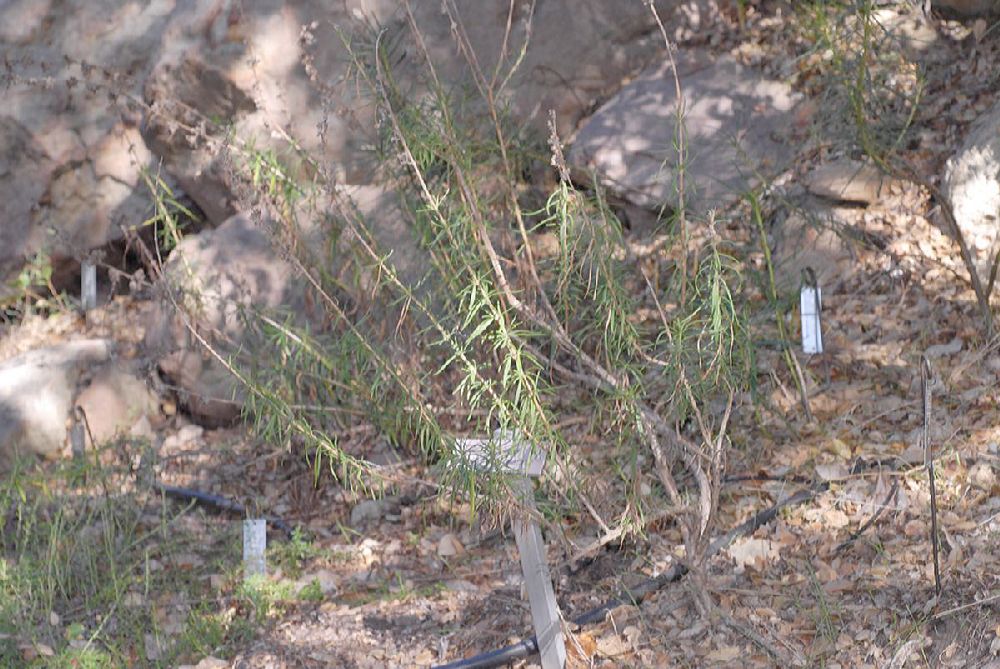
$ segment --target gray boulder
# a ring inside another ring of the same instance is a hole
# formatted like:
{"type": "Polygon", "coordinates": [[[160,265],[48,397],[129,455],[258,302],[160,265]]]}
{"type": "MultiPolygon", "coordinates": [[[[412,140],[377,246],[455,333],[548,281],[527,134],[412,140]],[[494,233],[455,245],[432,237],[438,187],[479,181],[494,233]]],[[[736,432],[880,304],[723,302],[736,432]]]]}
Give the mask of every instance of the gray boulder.
{"type": "Polygon", "coordinates": [[[967,243],[982,280],[987,281],[992,262],[1000,248],[1000,102],[997,102],[972,124],[960,149],[947,161],[943,182],[943,193],[950,201],[958,224],[967,243]]]}
{"type": "MultiPolygon", "coordinates": [[[[226,133],[289,157],[287,137],[327,168],[341,184],[370,185],[375,167],[371,150],[376,118],[370,90],[352,84],[353,63],[334,27],[343,29],[358,50],[370,49],[377,29],[384,28],[399,86],[409,96],[427,95],[428,71],[401,3],[385,1],[266,0],[135,4],[124,0],[71,0],[61,3],[12,0],[0,4],[0,53],[7,66],[0,75],[0,286],[22,269],[25,258],[45,249],[59,267],[72,270],[79,257],[121,236],[121,227],[141,224],[153,212],[141,170],[150,170],[185,192],[217,225],[240,209],[227,173],[226,133]]],[[[663,51],[658,29],[644,2],[610,3],[603,0],[550,0],[536,4],[524,58],[501,93],[517,124],[544,136],[548,110],[555,109],[560,133],[567,137],[587,111],[663,51]]],[[[498,0],[456,0],[458,17],[487,78],[501,55],[514,60],[527,35],[525,4],[498,0]]],[[[454,41],[451,18],[442,14],[440,2],[412,3],[414,16],[444,84],[455,91],[473,87],[468,68],[454,41]]],[[[656,0],[655,4],[670,32],[700,30],[717,12],[714,0],[656,0]]],[[[413,244],[406,236],[385,234],[394,257],[410,254],[413,244]]],[[[308,168],[292,164],[297,176],[309,176],[308,168]]]]}
{"type": "Polygon", "coordinates": [[[70,342],[47,348],[27,352],[0,364],[0,465],[9,464],[14,457],[34,454],[47,458],[56,458],[62,453],[66,444],[68,422],[81,381],[92,368],[110,360],[113,350],[113,342],[103,339],[91,339],[70,342]]]}
{"type": "Polygon", "coordinates": [[[247,311],[275,309],[283,306],[299,313],[306,311],[302,301],[303,289],[294,279],[294,268],[273,249],[268,233],[246,215],[236,215],[217,228],[186,237],[173,251],[165,268],[163,289],[172,297],[163,297],[152,311],[146,330],[145,346],[149,355],[158,362],[160,370],[180,389],[182,400],[194,416],[209,423],[225,423],[239,416],[246,390],[225,366],[207,350],[192,332],[191,327],[224,358],[234,355],[252,357],[255,345],[249,337],[245,319],[247,311]]]}
{"type": "Polygon", "coordinates": [[[0,73],[0,232],[0,298],[8,279],[22,268],[25,258],[44,250],[51,258],[57,275],[73,268],[84,253],[121,237],[121,227],[140,225],[152,212],[151,200],[140,175],[144,168],[156,173],[157,161],[142,141],[138,128],[141,83],[166,48],[164,37],[169,23],[185,13],[189,22],[197,12],[165,12],[156,4],[132,4],[117,0],[100,0],[57,4],[24,0],[0,3],[0,54],[7,65],[0,73]]]}
{"type": "MultiPolygon", "coordinates": [[[[799,98],[786,84],[767,78],[727,57],[716,58],[703,51],[684,51],[676,55],[685,108],[687,159],[685,169],[685,200],[687,208],[698,214],[729,203],[750,187],[786,168],[794,152],[787,135],[794,124],[793,110],[799,98]]],[[[678,205],[675,141],[677,101],[672,69],[664,57],[627,85],[582,125],[567,156],[575,178],[587,183],[592,175],[615,195],[642,207],[657,208],[665,203],[673,208],[678,205]]]]}
{"type": "MultiPolygon", "coordinates": [[[[294,178],[307,181],[312,171],[289,147],[289,140],[329,171],[340,187],[360,189],[358,206],[369,215],[373,192],[382,202],[385,189],[377,186],[377,159],[371,147],[382,141],[375,129],[381,126],[368,84],[355,80],[356,65],[334,28],[350,36],[360,54],[373,47],[372,24],[382,27],[396,83],[412,100],[428,96],[429,69],[400,2],[324,3],[311,0],[262,0],[245,6],[238,15],[219,13],[205,33],[213,36],[161,60],[147,80],[143,94],[150,111],[144,119],[143,135],[148,145],[213,223],[247,209],[233,182],[233,167],[246,159],[228,137],[234,136],[278,157],[294,178]]],[[[537,4],[523,60],[501,92],[498,104],[509,105],[515,123],[544,138],[549,109],[555,110],[559,133],[567,137],[587,111],[660,53],[663,46],[653,15],[644,3],[608,3],[601,0],[555,0],[537,4]]],[[[527,37],[525,7],[515,6],[509,35],[504,36],[511,4],[506,0],[460,0],[454,4],[463,30],[485,75],[491,77],[500,53],[512,60],[527,37]]],[[[450,90],[474,90],[470,68],[456,45],[451,18],[442,12],[440,3],[413,3],[413,18],[441,80],[450,90]]],[[[411,282],[420,278],[412,269],[429,264],[411,231],[394,215],[381,209],[371,216],[373,235],[396,269],[411,282]]],[[[657,0],[656,5],[663,20],[697,28],[707,22],[712,1],[657,0]]],[[[298,217],[306,225],[331,213],[321,209],[298,217]]],[[[473,115],[486,118],[481,102],[471,92],[473,115]]]]}
{"type": "Polygon", "coordinates": [[[353,507],[350,514],[350,527],[358,529],[379,522],[386,512],[386,505],[385,500],[376,500],[368,499],[360,502],[353,507]]]}

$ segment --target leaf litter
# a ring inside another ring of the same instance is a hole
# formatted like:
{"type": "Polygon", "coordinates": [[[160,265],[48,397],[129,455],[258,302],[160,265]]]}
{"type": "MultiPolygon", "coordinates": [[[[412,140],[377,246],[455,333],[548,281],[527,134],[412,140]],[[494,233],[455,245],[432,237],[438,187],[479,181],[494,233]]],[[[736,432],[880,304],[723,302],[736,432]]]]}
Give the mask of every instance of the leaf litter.
{"type": "MultiPolygon", "coordinates": [[[[956,246],[938,227],[928,194],[904,184],[879,203],[853,212],[853,226],[885,242],[882,248],[861,247],[851,267],[823,295],[828,352],[803,361],[816,423],[806,423],[794,399],[776,390],[760,417],[735,416],[733,431],[744,445],[730,456],[729,471],[763,471],[776,478],[798,475],[829,482],[829,490],[734,543],[693,579],[662,589],[639,605],[614,608],[601,623],[570,631],[571,666],[727,667],[816,666],[834,667],[995,666],[1000,658],[1000,439],[997,345],[984,340],[956,246]],[[944,593],[936,600],[931,572],[927,480],[920,444],[920,401],[915,372],[921,352],[931,358],[944,386],[935,393],[934,449],[937,454],[944,593]],[[706,592],[713,608],[702,612],[693,591],[706,592]],[[885,463],[854,474],[857,458],[885,463]],[[874,522],[856,539],[851,535],[877,514],[874,522]]],[[[176,414],[164,432],[158,470],[162,482],[204,489],[236,499],[251,499],[310,533],[314,550],[296,564],[272,567],[268,579],[318,594],[288,602],[225,661],[210,655],[188,658],[192,667],[423,667],[503,646],[530,635],[531,624],[511,536],[484,534],[468,523],[469,513],[428,495],[421,465],[403,462],[398,505],[359,533],[348,523],[358,496],[316,478],[310,465],[286,452],[264,454],[239,428],[197,431],[176,414]]],[[[557,543],[549,547],[558,597],[565,614],[589,610],[623,588],[664,571],[682,555],[679,531],[662,522],[636,544],[609,544],[582,568],[568,573],[569,556],[557,543]]],[[[953,82],[928,81],[928,108],[952,120],[930,126],[951,147],[955,123],[967,123],[981,106],[976,96],[963,99],[960,90],[978,90],[973,73],[955,69],[953,82]]],[[[718,526],[731,527],[799,488],[793,481],[746,481],[726,488],[718,526]]],[[[168,565],[151,560],[148,569],[184,569],[201,575],[220,601],[228,601],[235,582],[216,567],[217,542],[173,556],[168,565]]],[[[145,659],[155,661],[182,626],[191,603],[149,593],[161,630],[145,636],[145,659]]],[[[787,57],[782,29],[762,14],[747,27],[762,58],[787,57]]],[[[235,520],[198,511],[180,519],[207,537],[232,536],[235,520]]],[[[47,330],[31,320],[35,340],[50,342],[85,324],[57,322],[47,330]]],[[[1000,68],[995,47],[981,45],[974,70],[1000,68]]],[[[26,659],[53,655],[49,645],[19,641],[26,659]]],[[[120,300],[109,317],[131,325],[136,319],[120,300]]],[[[939,171],[945,156],[929,151],[917,161],[939,171]]],[[[781,369],[777,353],[761,353],[760,368],[781,369]]],[[[581,450],[601,448],[600,440],[580,434],[581,450]]],[[[126,606],[146,604],[145,596],[133,592],[123,599],[126,606]]],[[[963,59],[955,47],[943,47],[956,65],[963,59]]],[[[151,524],[159,512],[150,499],[151,524]]]]}

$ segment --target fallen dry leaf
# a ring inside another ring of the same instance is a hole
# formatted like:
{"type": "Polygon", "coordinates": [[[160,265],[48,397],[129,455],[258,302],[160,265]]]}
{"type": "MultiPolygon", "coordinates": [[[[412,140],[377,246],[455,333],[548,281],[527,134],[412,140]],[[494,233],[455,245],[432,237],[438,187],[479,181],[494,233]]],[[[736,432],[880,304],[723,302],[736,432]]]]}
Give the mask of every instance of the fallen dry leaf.
{"type": "Polygon", "coordinates": [[[740,571],[748,566],[759,568],[779,557],[779,546],[770,540],[749,537],[737,541],[727,549],[727,553],[736,563],[740,571]]]}
{"type": "Polygon", "coordinates": [[[845,442],[837,438],[833,438],[827,445],[828,450],[842,459],[847,460],[852,457],[852,450],[845,442]]]}
{"type": "Polygon", "coordinates": [[[592,659],[598,648],[598,644],[592,636],[584,631],[578,634],[570,634],[566,640],[567,656],[567,668],[572,669],[576,667],[583,669],[592,665],[592,659]]]}
{"type": "Polygon", "coordinates": [[[925,523],[919,520],[914,519],[909,521],[908,521],[904,527],[904,534],[909,537],[914,537],[922,535],[928,531],[925,523]]]}
{"type": "Polygon", "coordinates": [[[625,640],[619,634],[609,634],[601,637],[597,640],[597,652],[606,657],[613,657],[627,653],[629,648],[625,640]]]}
{"type": "Polygon", "coordinates": [[[829,527],[833,529],[839,529],[848,525],[850,521],[846,513],[838,509],[832,508],[825,511],[823,515],[824,520],[829,527]]]}
{"type": "Polygon", "coordinates": [[[849,474],[849,468],[845,463],[839,463],[823,464],[816,465],[815,470],[820,479],[824,481],[833,481],[846,479],[849,474]]]}
{"type": "Polygon", "coordinates": [[[704,659],[714,662],[724,663],[733,661],[740,657],[742,650],[736,646],[725,646],[712,651],[704,659]]]}
{"type": "Polygon", "coordinates": [[[450,557],[460,555],[464,553],[465,549],[459,538],[452,533],[446,533],[439,539],[437,547],[437,554],[441,557],[450,557]]]}

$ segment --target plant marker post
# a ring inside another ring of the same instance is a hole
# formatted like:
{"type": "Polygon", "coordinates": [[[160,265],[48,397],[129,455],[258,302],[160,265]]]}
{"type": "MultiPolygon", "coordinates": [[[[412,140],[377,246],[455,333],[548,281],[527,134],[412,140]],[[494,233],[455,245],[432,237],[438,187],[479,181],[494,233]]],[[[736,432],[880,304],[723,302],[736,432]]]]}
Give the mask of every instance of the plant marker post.
{"type": "Polygon", "coordinates": [[[802,345],[804,354],[818,354],[823,352],[823,346],[821,326],[821,314],[822,300],[821,289],[818,285],[814,271],[810,268],[806,268],[803,272],[803,280],[800,291],[800,302],[802,345]]]}
{"type": "Polygon", "coordinates": [[[539,524],[533,519],[537,516],[531,480],[541,474],[545,458],[544,454],[514,432],[502,432],[498,430],[491,439],[456,440],[456,448],[463,452],[472,467],[483,471],[497,461],[491,457],[490,445],[495,446],[494,458],[499,457],[499,468],[515,476],[514,487],[528,513],[525,518],[514,518],[513,527],[529,602],[542,669],[564,669],[566,661],[566,651],[559,612],[546,559],[545,547],[539,524]]]}
{"type": "Polygon", "coordinates": [[[97,303],[97,292],[96,265],[88,260],[84,260],[81,265],[81,300],[82,308],[85,314],[96,307],[97,303]]]}
{"type": "Polygon", "coordinates": [[[248,518],[243,521],[243,546],[244,580],[248,580],[254,577],[263,577],[266,573],[265,551],[266,547],[266,520],[262,518],[248,518]]]}
{"type": "Polygon", "coordinates": [[[71,451],[73,459],[78,462],[82,460],[85,454],[86,448],[86,419],[83,410],[80,406],[75,406],[72,413],[70,432],[70,437],[71,451]]]}

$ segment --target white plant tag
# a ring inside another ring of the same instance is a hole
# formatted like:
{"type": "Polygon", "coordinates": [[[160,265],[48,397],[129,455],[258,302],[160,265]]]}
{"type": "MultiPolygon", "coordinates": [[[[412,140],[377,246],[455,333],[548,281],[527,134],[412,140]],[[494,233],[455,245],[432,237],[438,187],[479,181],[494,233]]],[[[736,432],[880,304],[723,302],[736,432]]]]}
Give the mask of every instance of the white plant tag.
{"type": "Polygon", "coordinates": [[[535,449],[517,433],[498,431],[489,439],[456,440],[456,446],[471,467],[481,470],[497,467],[518,477],[513,484],[528,512],[526,518],[514,520],[513,527],[539,650],[542,669],[564,669],[567,657],[560,616],[547,563],[544,543],[539,524],[533,519],[537,516],[530,478],[539,476],[543,471],[545,455],[541,449],[535,449]]]}
{"type": "Polygon", "coordinates": [[[81,300],[83,312],[87,312],[95,308],[97,304],[97,290],[96,267],[92,262],[84,261],[81,266],[81,300]]]}
{"type": "Polygon", "coordinates": [[[71,451],[73,459],[78,461],[82,459],[85,454],[86,442],[86,427],[79,413],[79,408],[74,412],[74,416],[70,430],[70,437],[71,451]]]}
{"type": "Polygon", "coordinates": [[[264,576],[266,572],[265,552],[266,546],[266,520],[261,518],[245,519],[243,523],[243,545],[244,579],[248,579],[255,576],[264,576]]]}
{"type": "Polygon", "coordinates": [[[821,288],[807,285],[803,285],[801,289],[800,302],[802,341],[803,352],[807,354],[817,354],[823,352],[821,325],[821,288]]]}
{"type": "Polygon", "coordinates": [[[495,466],[504,472],[522,474],[529,477],[539,477],[544,469],[545,454],[537,449],[533,449],[529,443],[518,435],[508,431],[497,430],[491,439],[456,439],[456,449],[461,452],[470,467],[480,471],[485,471],[495,466]]]}

